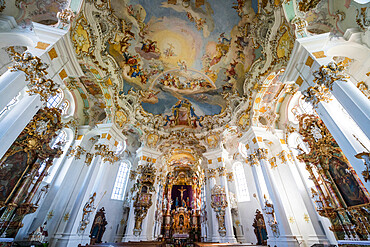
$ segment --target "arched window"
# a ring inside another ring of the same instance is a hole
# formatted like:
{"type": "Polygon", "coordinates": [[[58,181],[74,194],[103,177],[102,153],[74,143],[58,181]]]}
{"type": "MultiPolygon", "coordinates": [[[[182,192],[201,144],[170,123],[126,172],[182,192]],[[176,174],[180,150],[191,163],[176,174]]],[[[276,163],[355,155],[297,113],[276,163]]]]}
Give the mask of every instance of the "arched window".
{"type": "Polygon", "coordinates": [[[119,200],[123,200],[124,195],[128,179],[129,169],[130,171],[130,165],[126,162],[122,162],[119,167],[115,183],[114,185],[112,194],[111,199],[119,200]]]}
{"type": "Polygon", "coordinates": [[[47,103],[47,107],[50,108],[57,107],[62,100],[63,96],[63,92],[58,90],[57,94],[54,96],[50,96],[48,99],[47,103]]]}
{"type": "Polygon", "coordinates": [[[249,201],[250,199],[248,188],[244,171],[243,166],[241,162],[238,162],[234,164],[234,173],[237,190],[237,198],[239,202],[249,201]]]}
{"type": "Polygon", "coordinates": [[[67,100],[63,101],[60,105],[59,108],[62,112],[62,114],[66,114],[69,106],[69,102],[67,100]]]}

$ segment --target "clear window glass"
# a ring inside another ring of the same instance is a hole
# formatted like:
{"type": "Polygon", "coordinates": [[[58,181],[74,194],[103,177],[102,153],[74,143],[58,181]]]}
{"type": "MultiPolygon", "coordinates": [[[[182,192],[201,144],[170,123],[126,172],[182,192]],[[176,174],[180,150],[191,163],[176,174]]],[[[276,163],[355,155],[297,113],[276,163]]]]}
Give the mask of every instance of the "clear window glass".
{"type": "Polygon", "coordinates": [[[127,162],[122,162],[119,167],[115,183],[114,185],[112,194],[111,199],[119,200],[123,200],[124,198],[125,190],[127,185],[130,166],[127,162]]]}
{"type": "Polygon", "coordinates": [[[62,100],[63,96],[63,93],[61,91],[57,91],[59,92],[54,96],[50,96],[48,99],[47,103],[47,107],[50,108],[57,107],[62,100]]]}
{"type": "Polygon", "coordinates": [[[239,202],[249,201],[250,200],[250,196],[249,193],[246,179],[243,166],[241,162],[238,162],[234,164],[234,174],[237,190],[237,198],[239,202]]]}

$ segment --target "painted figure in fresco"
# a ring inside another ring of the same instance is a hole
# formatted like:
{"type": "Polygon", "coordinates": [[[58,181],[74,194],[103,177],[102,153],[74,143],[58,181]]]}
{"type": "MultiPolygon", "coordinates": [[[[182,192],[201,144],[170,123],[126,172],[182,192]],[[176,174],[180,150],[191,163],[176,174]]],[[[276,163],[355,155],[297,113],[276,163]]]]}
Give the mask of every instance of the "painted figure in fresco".
{"type": "Polygon", "coordinates": [[[27,153],[23,152],[18,152],[13,155],[7,158],[2,164],[3,166],[0,170],[0,201],[5,201],[13,189],[16,185],[22,174],[27,165],[27,153]]]}
{"type": "Polygon", "coordinates": [[[329,170],[330,173],[340,193],[348,206],[353,206],[368,203],[369,200],[360,186],[358,182],[354,176],[346,162],[343,161],[338,158],[334,157],[330,159],[329,170]]]}
{"type": "Polygon", "coordinates": [[[158,52],[157,43],[157,41],[153,41],[149,39],[147,40],[145,40],[141,42],[142,44],[141,50],[142,50],[147,53],[152,52],[158,52]]]}

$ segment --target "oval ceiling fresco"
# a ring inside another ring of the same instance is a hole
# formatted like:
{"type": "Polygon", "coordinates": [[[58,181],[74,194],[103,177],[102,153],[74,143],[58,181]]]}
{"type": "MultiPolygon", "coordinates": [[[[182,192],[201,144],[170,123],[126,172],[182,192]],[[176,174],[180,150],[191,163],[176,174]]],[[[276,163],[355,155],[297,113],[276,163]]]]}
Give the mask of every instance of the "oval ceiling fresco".
{"type": "Polygon", "coordinates": [[[117,33],[113,41],[108,43],[107,50],[114,58],[121,68],[122,76],[125,82],[122,92],[126,94],[130,89],[146,91],[142,104],[143,109],[154,114],[165,114],[171,111],[171,107],[182,100],[190,102],[197,115],[213,115],[221,113],[227,104],[221,93],[238,91],[242,95],[242,86],[247,68],[260,54],[255,54],[256,49],[251,47],[251,53],[247,56],[248,39],[238,36],[243,25],[242,19],[238,14],[238,8],[246,7],[254,16],[253,3],[237,4],[234,0],[215,1],[195,0],[197,1],[177,0],[147,0],[131,1],[111,0],[111,7],[116,17],[120,19],[123,36],[117,33]]]}

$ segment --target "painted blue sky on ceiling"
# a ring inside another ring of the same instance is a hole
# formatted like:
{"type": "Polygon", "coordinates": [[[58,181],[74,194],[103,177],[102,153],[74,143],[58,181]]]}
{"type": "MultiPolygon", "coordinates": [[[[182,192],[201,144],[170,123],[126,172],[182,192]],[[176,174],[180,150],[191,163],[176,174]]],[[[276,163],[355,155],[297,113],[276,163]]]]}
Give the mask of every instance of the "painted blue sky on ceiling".
{"type": "MultiPolygon", "coordinates": [[[[221,93],[236,91],[242,94],[242,86],[246,69],[244,60],[248,59],[252,61],[256,57],[245,57],[247,43],[243,35],[244,24],[237,10],[247,6],[238,4],[233,0],[205,1],[200,7],[196,7],[196,0],[191,0],[188,6],[180,0],[175,4],[161,0],[143,0],[133,1],[111,0],[111,5],[115,15],[122,21],[122,35],[117,34],[114,42],[109,44],[108,51],[116,60],[122,69],[122,76],[125,82],[123,92],[127,93],[128,89],[141,90],[143,109],[154,114],[166,114],[170,112],[172,106],[181,99],[188,99],[198,116],[219,114],[227,105],[221,93]]],[[[252,9],[252,3],[248,3],[248,8],[252,9]]],[[[252,52],[252,56],[257,56],[252,52]]]]}

